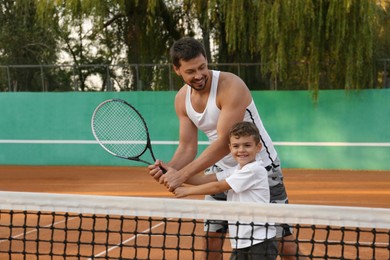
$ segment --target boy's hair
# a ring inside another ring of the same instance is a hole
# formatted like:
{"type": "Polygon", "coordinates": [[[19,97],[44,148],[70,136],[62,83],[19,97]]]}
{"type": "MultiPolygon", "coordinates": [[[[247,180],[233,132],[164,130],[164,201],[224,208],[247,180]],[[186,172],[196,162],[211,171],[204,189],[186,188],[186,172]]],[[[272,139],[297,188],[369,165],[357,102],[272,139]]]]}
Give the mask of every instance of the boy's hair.
{"type": "Polygon", "coordinates": [[[259,131],[257,127],[254,123],[245,121],[241,122],[239,122],[233,125],[231,129],[230,128],[229,136],[230,138],[233,136],[238,138],[244,136],[253,136],[256,143],[257,145],[260,141],[260,135],[259,131]]]}
{"type": "Polygon", "coordinates": [[[177,67],[180,67],[180,60],[188,61],[199,56],[200,54],[206,57],[206,53],[203,45],[197,40],[193,38],[189,37],[184,37],[177,41],[173,44],[170,50],[170,54],[173,65],[177,67]]]}

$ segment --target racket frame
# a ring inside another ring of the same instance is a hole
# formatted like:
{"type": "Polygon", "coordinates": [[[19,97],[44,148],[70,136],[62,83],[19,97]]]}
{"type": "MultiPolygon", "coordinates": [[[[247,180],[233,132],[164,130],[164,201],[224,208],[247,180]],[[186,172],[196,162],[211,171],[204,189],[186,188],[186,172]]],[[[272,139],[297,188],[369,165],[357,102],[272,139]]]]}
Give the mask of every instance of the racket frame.
{"type": "Polygon", "coordinates": [[[156,161],[154,154],[152,149],[150,136],[148,128],[145,120],[139,111],[133,106],[129,103],[121,99],[115,98],[113,99],[109,99],[104,101],[97,106],[94,111],[92,116],[91,123],[91,128],[95,139],[101,147],[109,153],[117,157],[124,159],[131,160],[144,163],[150,165],[151,163],[142,159],[138,158],[140,157],[145,153],[148,148],[149,150],[153,160],[156,161]],[[100,109],[102,107],[108,103],[110,103],[111,102],[120,102],[126,105],[131,109],[135,111],[136,113],[140,118],[145,128],[147,141],[146,139],[146,145],[144,149],[138,156],[130,157],[119,155],[115,153],[110,150],[104,145],[104,141],[101,141],[97,136],[94,125],[95,120],[95,116],[100,109]]]}

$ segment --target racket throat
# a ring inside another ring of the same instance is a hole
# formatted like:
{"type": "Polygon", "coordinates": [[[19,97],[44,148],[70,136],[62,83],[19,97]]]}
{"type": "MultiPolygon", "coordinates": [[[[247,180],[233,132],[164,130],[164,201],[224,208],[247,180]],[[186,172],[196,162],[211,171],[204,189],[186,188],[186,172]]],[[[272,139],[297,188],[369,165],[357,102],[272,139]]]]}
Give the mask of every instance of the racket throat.
{"type": "Polygon", "coordinates": [[[135,161],[144,163],[149,165],[153,164],[149,162],[141,159],[138,157],[127,157],[126,159],[135,161]]]}

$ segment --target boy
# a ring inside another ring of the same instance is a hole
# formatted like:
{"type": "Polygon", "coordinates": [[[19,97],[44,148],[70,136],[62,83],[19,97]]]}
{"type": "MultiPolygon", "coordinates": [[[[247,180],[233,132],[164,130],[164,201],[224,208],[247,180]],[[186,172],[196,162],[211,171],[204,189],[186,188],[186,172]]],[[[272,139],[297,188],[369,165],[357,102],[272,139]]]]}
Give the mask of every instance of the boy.
{"type": "MultiPolygon", "coordinates": [[[[209,195],[224,192],[228,190],[227,201],[270,203],[270,196],[267,172],[262,163],[256,160],[256,154],[261,150],[260,135],[256,125],[250,122],[239,122],[232,127],[229,133],[230,142],[229,147],[232,155],[238,164],[236,167],[214,174],[205,175],[201,174],[195,175],[185,182],[196,186],[182,186],[177,188],[172,192],[179,198],[191,195],[209,195]]],[[[235,225],[230,222],[229,229],[233,251],[230,259],[276,259],[277,253],[277,244],[274,238],[276,234],[276,230],[274,226],[265,226],[259,223],[255,225],[235,225]]]]}

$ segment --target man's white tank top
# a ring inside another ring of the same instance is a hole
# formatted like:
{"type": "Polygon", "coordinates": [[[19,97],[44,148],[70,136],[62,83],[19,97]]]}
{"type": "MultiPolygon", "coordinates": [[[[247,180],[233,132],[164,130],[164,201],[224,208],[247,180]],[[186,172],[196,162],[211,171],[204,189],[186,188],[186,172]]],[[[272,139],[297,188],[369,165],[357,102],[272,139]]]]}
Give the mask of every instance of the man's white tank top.
{"type": "MultiPolygon", "coordinates": [[[[217,138],[217,124],[220,113],[220,110],[217,106],[216,102],[218,82],[220,71],[212,71],[212,79],[210,92],[206,106],[203,112],[199,113],[193,109],[190,97],[192,88],[187,85],[187,90],[185,104],[186,102],[186,111],[188,116],[197,127],[197,128],[205,133],[208,138],[210,143],[214,142],[217,138]]],[[[253,100],[246,109],[245,115],[243,121],[249,121],[255,123],[259,130],[261,136],[262,148],[257,158],[262,160],[265,166],[271,165],[277,157],[276,151],[272,143],[272,141],[264,127],[254,102],[253,100]]],[[[232,167],[237,164],[230,153],[215,164],[224,169],[232,167]]]]}

